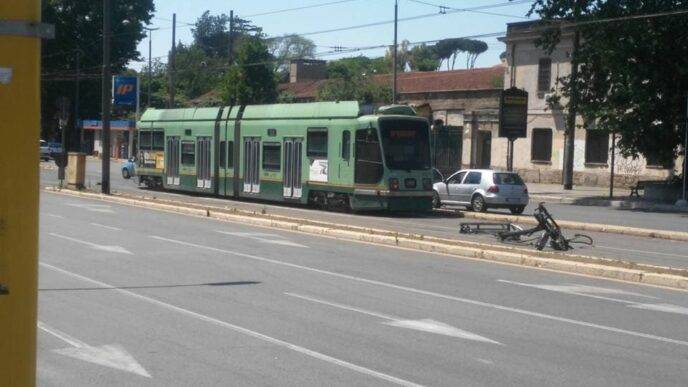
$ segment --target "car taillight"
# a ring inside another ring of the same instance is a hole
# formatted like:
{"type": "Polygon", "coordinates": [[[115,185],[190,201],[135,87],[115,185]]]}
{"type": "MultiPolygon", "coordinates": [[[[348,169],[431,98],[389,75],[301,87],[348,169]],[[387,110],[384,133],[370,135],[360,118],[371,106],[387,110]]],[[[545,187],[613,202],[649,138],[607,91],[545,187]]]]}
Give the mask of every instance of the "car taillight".
{"type": "Polygon", "coordinates": [[[424,178],[423,181],[423,189],[426,190],[430,190],[433,188],[432,179],[428,178],[424,178]]]}
{"type": "Polygon", "coordinates": [[[487,191],[487,192],[492,193],[498,193],[499,191],[499,187],[495,185],[494,185],[490,187],[489,187],[487,191]]]}
{"type": "Polygon", "coordinates": [[[399,189],[399,180],[396,178],[390,178],[389,181],[389,186],[391,191],[398,191],[399,189]]]}
{"type": "Polygon", "coordinates": [[[528,194],[528,189],[525,185],[523,191],[524,194],[528,194]]]}

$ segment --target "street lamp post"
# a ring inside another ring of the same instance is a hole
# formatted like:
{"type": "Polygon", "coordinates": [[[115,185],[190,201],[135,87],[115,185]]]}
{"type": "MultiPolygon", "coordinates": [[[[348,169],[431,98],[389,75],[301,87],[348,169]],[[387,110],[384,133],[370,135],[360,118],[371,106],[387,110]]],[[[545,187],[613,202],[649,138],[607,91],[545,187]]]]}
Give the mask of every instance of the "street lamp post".
{"type": "Polygon", "coordinates": [[[149,43],[148,68],[148,75],[147,98],[147,108],[149,108],[151,104],[151,95],[152,73],[152,31],[158,30],[160,28],[150,28],[144,27],[148,32],[149,43]]]}

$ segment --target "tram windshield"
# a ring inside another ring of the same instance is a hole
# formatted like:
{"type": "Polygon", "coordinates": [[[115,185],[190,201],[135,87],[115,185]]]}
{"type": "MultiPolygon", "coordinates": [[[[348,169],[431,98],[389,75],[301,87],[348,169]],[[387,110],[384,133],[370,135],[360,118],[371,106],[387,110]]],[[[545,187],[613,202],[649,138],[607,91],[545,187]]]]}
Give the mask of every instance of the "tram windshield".
{"type": "Polygon", "coordinates": [[[403,119],[393,119],[389,120],[380,120],[380,127],[382,142],[386,164],[389,169],[406,170],[422,170],[431,168],[430,155],[429,132],[427,123],[422,121],[403,119]]]}

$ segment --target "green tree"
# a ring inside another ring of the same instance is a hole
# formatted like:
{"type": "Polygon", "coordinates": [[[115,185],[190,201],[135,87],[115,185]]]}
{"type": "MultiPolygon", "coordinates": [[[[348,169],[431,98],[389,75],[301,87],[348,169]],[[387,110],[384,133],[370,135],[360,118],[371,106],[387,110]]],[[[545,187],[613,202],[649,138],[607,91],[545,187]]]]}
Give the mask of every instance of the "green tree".
{"type": "MultiPolygon", "coordinates": [[[[685,27],[685,15],[627,19],[610,22],[604,20],[659,13],[664,13],[688,8],[688,0],[649,0],[643,1],[627,0],[607,1],[585,0],[535,0],[530,13],[549,21],[542,24],[543,36],[537,43],[546,50],[553,50],[561,40],[560,22],[573,21],[576,7],[580,7],[579,21],[590,22],[577,25],[581,38],[581,46],[573,59],[581,65],[577,83],[578,93],[578,112],[589,122],[594,122],[597,129],[622,134],[618,145],[623,155],[636,157],[640,154],[665,162],[670,162],[676,155],[678,146],[681,142],[681,132],[675,128],[683,123],[688,85],[688,34],[685,27]]],[[[560,78],[564,97],[570,97],[571,85],[570,76],[560,78]]]]}
{"type": "Polygon", "coordinates": [[[280,81],[284,81],[288,80],[289,72],[289,61],[296,59],[311,59],[315,58],[315,45],[313,41],[309,39],[296,34],[288,34],[282,36],[267,39],[268,50],[275,59],[277,64],[276,69],[279,75],[280,81]]]}
{"type": "Polygon", "coordinates": [[[175,80],[175,87],[178,95],[182,95],[188,99],[194,99],[210,91],[219,84],[223,76],[225,63],[222,58],[212,57],[208,56],[202,48],[195,44],[187,46],[181,43],[177,45],[177,50],[175,80]]]}
{"type": "MultiPolygon", "coordinates": [[[[397,70],[401,72],[405,71],[407,65],[410,59],[410,51],[409,47],[410,43],[408,40],[403,40],[397,48],[397,70]]],[[[394,45],[387,48],[385,56],[385,61],[390,68],[389,72],[392,72],[394,52],[393,54],[394,45]]]]}
{"type": "Polygon", "coordinates": [[[415,46],[410,50],[408,64],[411,71],[435,71],[439,69],[441,63],[433,46],[429,46],[425,44],[415,46]]]}
{"type": "MultiPolygon", "coordinates": [[[[195,44],[199,46],[209,57],[219,57],[228,58],[230,37],[229,31],[230,23],[230,18],[227,14],[211,15],[210,11],[206,11],[196,21],[192,30],[195,44]]],[[[262,34],[262,29],[254,25],[248,20],[234,16],[233,35],[234,47],[233,52],[237,53],[237,47],[243,38],[258,36],[262,34]]]]}
{"type": "MultiPolygon", "coordinates": [[[[47,137],[54,137],[57,126],[58,100],[65,97],[70,100],[70,109],[73,109],[75,82],[76,52],[81,52],[80,118],[99,117],[101,112],[100,100],[101,86],[100,72],[102,65],[102,2],[75,0],[44,0],[43,5],[43,22],[55,25],[55,39],[45,40],[42,46],[42,136],[47,137]]],[[[113,75],[123,71],[127,63],[140,57],[136,46],[145,36],[144,26],[150,23],[155,8],[152,0],[120,0],[112,3],[112,28],[111,51],[113,75]]],[[[75,120],[72,113],[69,121],[75,120]]]]}
{"type": "Polygon", "coordinates": [[[387,61],[385,57],[371,58],[363,56],[359,56],[355,57],[343,58],[328,62],[327,67],[328,78],[350,78],[356,75],[365,76],[377,74],[385,74],[391,72],[391,64],[387,61]]]}
{"type": "Polygon", "coordinates": [[[229,68],[222,85],[222,95],[224,103],[233,104],[252,104],[275,103],[277,96],[277,84],[274,72],[274,58],[270,54],[264,41],[259,37],[246,37],[239,45],[235,63],[229,68]]]}

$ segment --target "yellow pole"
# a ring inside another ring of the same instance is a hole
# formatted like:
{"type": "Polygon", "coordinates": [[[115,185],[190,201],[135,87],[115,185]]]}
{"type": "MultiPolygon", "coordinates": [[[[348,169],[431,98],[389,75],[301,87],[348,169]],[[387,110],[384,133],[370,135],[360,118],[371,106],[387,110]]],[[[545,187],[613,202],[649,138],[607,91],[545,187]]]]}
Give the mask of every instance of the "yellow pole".
{"type": "MultiPolygon", "coordinates": [[[[5,34],[0,30],[0,283],[8,290],[7,294],[0,295],[0,386],[34,386],[36,379],[37,260],[39,180],[38,165],[40,110],[40,38],[36,36],[20,36],[21,34],[5,34]]],[[[1,0],[0,5],[0,23],[11,21],[40,22],[40,0],[1,0]]]]}

